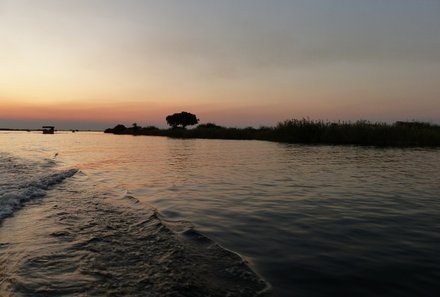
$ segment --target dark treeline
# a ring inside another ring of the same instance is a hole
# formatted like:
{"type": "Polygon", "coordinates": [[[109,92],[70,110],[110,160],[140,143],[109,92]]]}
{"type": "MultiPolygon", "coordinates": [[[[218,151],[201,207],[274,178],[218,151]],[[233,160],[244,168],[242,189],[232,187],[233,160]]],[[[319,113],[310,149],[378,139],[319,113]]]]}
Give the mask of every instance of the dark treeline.
{"type": "Polygon", "coordinates": [[[131,128],[123,125],[118,125],[113,128],[105,130],[106,133],[137,135],[145,135],[164,136],[176,138],[198,138],[221,139],[264,140],[290,143],[309,144],[353,145],[391,147],[440,146],[440,126],[422,122],[397,122],[393,124],[379,123],[372,123],[367,121],[347,122],[332,122],[316,121],[305,119],[300,120],[294,119],[281,122],[276,127],[244,128],[229,128],[210,123],[206,124],[201,124],[192,129],[179,128],[161,129],[153,126],[141,127],[135,124],[131,128]]]}

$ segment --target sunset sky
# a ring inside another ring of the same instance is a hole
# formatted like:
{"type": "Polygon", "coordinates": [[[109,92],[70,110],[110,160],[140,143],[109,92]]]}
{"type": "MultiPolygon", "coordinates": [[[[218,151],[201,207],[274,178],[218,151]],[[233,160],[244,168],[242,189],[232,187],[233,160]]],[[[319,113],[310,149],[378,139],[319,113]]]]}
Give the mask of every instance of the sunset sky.
{"type": "Polygon", "coordinates": [[[171,113],[185,111],[194,113],[203,121],[229,126],[246,126],[273,125],[285,119],[308,117],[312,119],[392,121],[417,119],[440,123],[440,0],[434,0],[194,0],[132,1],[94,0],[0,0],[0,128],[37,128],[44,124],[53,124],[60,128],[99,129],[119,124],[165,125],[165,116],[171,113]]]}

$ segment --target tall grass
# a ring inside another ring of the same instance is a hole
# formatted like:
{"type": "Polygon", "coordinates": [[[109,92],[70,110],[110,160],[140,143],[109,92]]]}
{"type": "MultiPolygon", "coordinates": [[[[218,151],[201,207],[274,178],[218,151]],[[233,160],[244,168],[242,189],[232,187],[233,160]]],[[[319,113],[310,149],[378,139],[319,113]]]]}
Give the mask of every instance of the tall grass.
{"type": "Polygon", "coordinates": [[[261,127],[257,129],[250,127],[241,129],[223,127],[210,123],[200,125],[193,129],[176,128],[172,129],[159,129],[155,127],[135,127],[127,128],[119,125],[112,129],[106,129],[107,133],[139,135],[154,135],[178,138],[203,138],[226,139],[246,139],[265,140],[290,143],[311,144],[354,145],[387,147],[385,146],[405,147],[428,146],[440,146],[440,126],[422,122],[397,122],[393,124],[379,123],[374,123],[366,121],[344,122],[315,121],[307,119],[293,119],[281,122],[274,127],[261,127]]]}
{"type": "Polygon", "coordinates": [[[373,123],[366,121],[358,121],[354,123],[346,122],[334,122],[312,121],[304,119],[302,120],[289,120],[278,124],[274,130],[274,136],[276,140],[280,141],[296,143],[313,143],[336,144],[368,145],[379,146],[440,146],[440,126],[427,123],[415,122],[397,122],[391,125],[384,123],[373,123]]]}

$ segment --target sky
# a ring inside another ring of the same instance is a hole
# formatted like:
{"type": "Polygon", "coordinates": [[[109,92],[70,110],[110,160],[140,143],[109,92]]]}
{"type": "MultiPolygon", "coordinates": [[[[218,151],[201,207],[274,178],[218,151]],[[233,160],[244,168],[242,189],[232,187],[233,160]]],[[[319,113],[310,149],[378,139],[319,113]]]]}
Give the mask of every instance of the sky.
{"type": "Polygon", "coordinates": [[[166,126],[165,117],[175,112],[186,111],[196,114],[202,123],[213,122],[221,125],[238,127],[272,125],[287,119],[300,118],[327,120],[364,120],[392,122],[398,120],[422,120],[440,124],[440,0],[434,0],[203,0],[118,0],[0,0],[0,128],[37,128],[45,124],[53,124],[65,129],[102,129],[119,123],[166,126]]]}

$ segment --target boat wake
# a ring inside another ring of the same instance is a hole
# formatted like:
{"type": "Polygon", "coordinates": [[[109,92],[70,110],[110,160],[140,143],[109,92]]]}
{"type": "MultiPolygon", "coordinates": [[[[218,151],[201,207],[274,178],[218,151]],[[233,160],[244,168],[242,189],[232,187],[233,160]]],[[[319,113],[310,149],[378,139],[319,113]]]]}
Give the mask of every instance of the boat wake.
{"type": "Polygon", "coordinates": [[[0,222],[6,217],[12,214],[21,207],[23,203],[34,198],[45,196],[47,191],[50,187],[60,183],[65,179],[73,176],[79,169],[69,169],[61,171],[55,171],[51,169],[53,161],[47,160],[41,163],[30,163],[25,160],[15,158],[11,156],[0,155],[0,167],[2,180],[0,183],[0,222]]]}
{"type": "Polygon", "coordinates": [[[2,193],[2,216],[8,216],[15,211],[14,215],[4,219],[0,227],[0,296],[69,296],[73,295],[90,296],[258,296],[268,294],[268,284],[254,272],[240,256],[221,247],[213,241],[194,230],[188,222],[168,222],[162,219],[158,212],[129,195],[121,195],[91,183],[85,174],[75,169],[52,173],[21,184],[2,193]],[[31,199],[43,195],[45,199],[31,199]]]}

